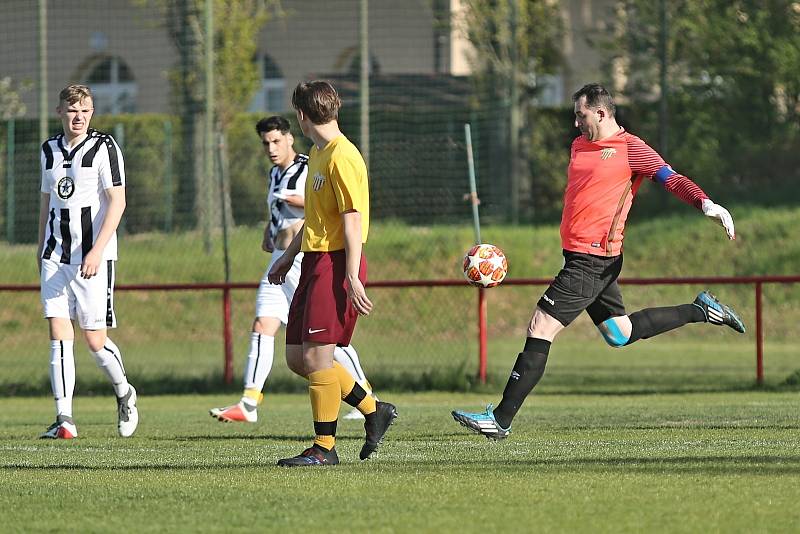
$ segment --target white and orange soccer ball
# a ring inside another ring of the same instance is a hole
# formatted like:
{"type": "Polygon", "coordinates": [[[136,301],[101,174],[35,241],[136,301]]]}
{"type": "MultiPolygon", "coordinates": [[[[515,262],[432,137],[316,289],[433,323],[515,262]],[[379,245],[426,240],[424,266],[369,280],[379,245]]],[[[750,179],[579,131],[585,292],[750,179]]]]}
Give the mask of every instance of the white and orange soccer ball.
{"type": "Polygon", "coordinates": [[[497,246],[490,244],[479,244],[474,246],[466,253],[463,263],[463,272],[466,279],[470,284],[479,287],[489,288],[494,287],[500,284],[506,276],[508,269],[508,262],[502,250],[497,246]]]}

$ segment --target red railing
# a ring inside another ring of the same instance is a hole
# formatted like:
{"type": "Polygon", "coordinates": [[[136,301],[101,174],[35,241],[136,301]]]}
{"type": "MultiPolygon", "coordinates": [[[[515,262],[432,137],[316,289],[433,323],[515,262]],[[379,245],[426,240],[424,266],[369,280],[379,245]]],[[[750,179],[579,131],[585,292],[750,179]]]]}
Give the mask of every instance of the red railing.
{"type": "MultiPolygon", "coordinates": [[[[625,285],[707,285],[712,284],[753,285],[755,289],[756,357],[756,381],[760,386],[764,380],[763,355],[762,287],[768,283],[800,283],[800,275],[782,275],[778,276],[715,277],[653,278],[620,278],[619,283],[625,285]]],[[[224,354],[224,379],[227,384],[233,381],[233,352],[231,291],[239,289],[257,289],[258,283],[249,283],[141,284],[122,284],[115,288],[120,291],[193,291],[218,290],[222,292],[222,303],[224,354]]],[[[487,304],[485,296],[486,289],[478,289],[478,379],[484,384],[486,380],[487,364],[487,304]]],[[[463,280],[399,280],[369,281],[367,287],[374,288],[434,287],[459,286],[470,289],[463,280]]],[[[549,285],[553,279],[508,279],[503,282],[503,286],[516,285],[549,285]]],[[[0,285],[0,292],[33,292],[41,290],[38,285],[0,285]]]]}

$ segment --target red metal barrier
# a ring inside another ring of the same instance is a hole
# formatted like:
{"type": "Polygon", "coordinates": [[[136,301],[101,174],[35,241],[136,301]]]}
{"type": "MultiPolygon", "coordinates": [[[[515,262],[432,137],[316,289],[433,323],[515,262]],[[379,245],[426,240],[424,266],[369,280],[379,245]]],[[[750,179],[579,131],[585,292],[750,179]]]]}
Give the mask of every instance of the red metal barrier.
{"type": "MultiPolygon", "coordinates": [[[[762,299],[763,283],[800,283],[800,275],[777,275],[772,276],[718,277],[652,278],[620,278],[619,283],[625,285],[697,285],[720,284],[741,285],[752,284],[755,288],[756,357],[756,380],[759,385],[763,383],[764,376],[763,361],[763,343],[764,339],[762,299]]],[[[232,312],[230,291],[238,289],[257,289],[258,283],[203,283],[189,284],[171,283],[169,284],[129,284],[118,285],[116,289],[122,291],[189,291],[218,290],[222,291],[223,317],[224,361],[224,376],[226,383],[231,383],[233,376],[232,312]]],[[[487,339],[486,326],[487,304],[484,289],[478,289],[478,379],[483,383],[486,379],[487,357],[487,339]]],[[[459,287],[470,288],[462,279],[452,280],[397,280],[369,281],[367,287],[374,288],[435,287],[461,286],[459,287]]],[[[503,286],[530,285],[549,285],[553,279],[505,279],[503,286]]],[[[38,292],[41,288],[37,285],[0,285],[0,292],[38,292]]]]}
{"type": "Polygon", "coordinates": [[[224,382],[231,385],[233,378],[233,356],[232,319],[232,310],[230,294],[230,288],[227,287],[223,289],[223,328],[224,350],[224,382]]]}
{"type": "Polygon", "coordinates": [[[478,288],[478,327],[479,358],[478,371],[477,375],[480,382],[485,385],[486,381],[488,357],[487,342],[487,303],[485,293],[486,289],[482,288],[478,288]]]}

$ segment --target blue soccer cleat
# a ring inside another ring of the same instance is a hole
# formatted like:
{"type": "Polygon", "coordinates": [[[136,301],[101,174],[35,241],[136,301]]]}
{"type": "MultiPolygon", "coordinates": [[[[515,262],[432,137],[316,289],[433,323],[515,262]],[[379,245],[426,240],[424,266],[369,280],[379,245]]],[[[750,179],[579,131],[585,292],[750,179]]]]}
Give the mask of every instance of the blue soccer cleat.
{"type": "Polygon", "coordinates": [[[501,427],[497,422],[493,414],[493,405],[489,404],[484,413],[474,413],[459,411],[452,411],[451,413],[455,421],[467,428],[492,440],[501,440],[506,438],[511,432],[511,427],[507,428],[501,427]]]}
{"type": "Polygon", "coordinates": [[[707,322],[717,325],[726,325],[740,333],[745,333],[745,327],[743,322],[734,310],[730,307],[721,303],[714,295],[707,291],[702,291],[692,303],[703,311],[707,322]]]}

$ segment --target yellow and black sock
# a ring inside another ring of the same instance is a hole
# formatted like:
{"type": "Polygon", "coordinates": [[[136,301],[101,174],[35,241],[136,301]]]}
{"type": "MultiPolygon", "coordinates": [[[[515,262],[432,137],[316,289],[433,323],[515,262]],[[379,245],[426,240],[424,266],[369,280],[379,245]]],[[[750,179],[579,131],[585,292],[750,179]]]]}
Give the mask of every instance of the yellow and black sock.
{"type": "Polygon", "coordinates": [[[312,408],[315,434],[314,444],[330,451],[334,446],[337,422],[341,399],[339,378],[335,369],[331,368],[310,373],[308,377],[309,383],[309,390],[312,408]]]}
{"type": "Polygon", "coordinates": [[[367,393],[365,389],[357,383],[350,373],[340,364],[334,360],[334,370],[336,371],[340,385],[341,397],[343,401],[352,406],[357,408],[364,416],[376,412],[376,402],[373,396],[367,393]]]}
{"type": "Polygon", "coordinates": [[[264,397],[260,390],[249,388],[245,388],[241,400],[241,401],[251,407],[255,407],[262,403],[263,397],[264,397]]]}

